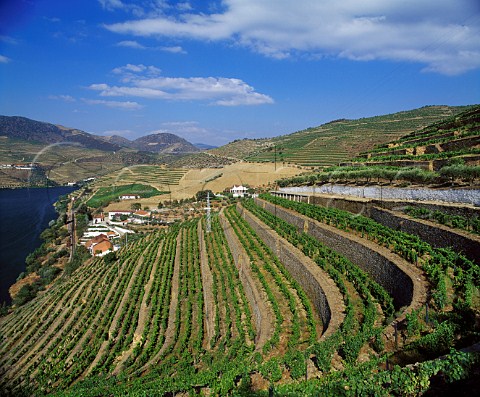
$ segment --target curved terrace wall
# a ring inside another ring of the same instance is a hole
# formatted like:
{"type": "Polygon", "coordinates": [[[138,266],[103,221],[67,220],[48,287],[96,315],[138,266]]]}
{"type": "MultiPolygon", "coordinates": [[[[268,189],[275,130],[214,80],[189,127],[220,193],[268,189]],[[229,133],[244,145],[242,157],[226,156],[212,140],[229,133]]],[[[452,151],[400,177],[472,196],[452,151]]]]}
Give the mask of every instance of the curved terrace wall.
{"type": "Polygon", "coordinates": [[[273,318],[273,314],[259,291],[254,283],[248,255],[226,219],[221,211],[219,219],[236,266],[239,272],[239,277],[244,289],[247,298],[251,306],[255,321],[255,325],[257,334],[255,342],[257,349],[261,349],[269,338],[273,332],[273,324],[271,320],[273,318]]]}
{"type": "Polygon", "coordinates": [[[365,239],[359,239],[333,227],[316,221],[295,212],[259,199],[255,199],[257,204],[272,213],[295,226],[300,231],[305,231],[333,250],[343,255],[365,271],[391,295],[396,309],[407,306],[417,307],[424,303],[426,296],[426,291],[423,281],[423,275],[421,271],[415,268],[402,258],[383,247],[377,245],[365,239]]]}
{"type": "Polygon", "coordinates": [[[419,236],[423,240],[435,247],[452,247],[455,251],[463,253],[469,259],[480,265],[480,238],[473,236],[470,237],[459,231],[455,231],[442,225],[433,224],[427,221],[412,218],[401,214],[397,214],[389,210],[376,207],[372,207],[370,211],[371,217],[375,221],[393,229],[402,231],[419,236]]]}
{"type": "Polygon", "coordinates": [[[333,281],[319,266],[290,243],[281,237],[239,204],[237,206],[238,210],[263,241],[277,256],[281,262],[297,282],[301,285],[308,297],[312,302],[316,311],[322,320],[324,331],[321,338],[327,337],[336,331],[343,321],[345,308],[342,295],[333,281]]]}
{"type": "Polygon", "coordinates": [[[473,235],[438,224],[414,218],[395,212],[409,206],[425,208],[433,211],[437,210],[452,215],[458,215],[466,217],[480,216],[480,208],[448,204],[419,202],[370,199],[324,195],[306,195],[281,193],[274,193],[281,197],[317,205],[334,208],[369,217],[377,222],[393,229],[416,235],[434,247],[452,247],[456,252],[461,252],[469,259],[480,265],[480,238],[473,235]]]}

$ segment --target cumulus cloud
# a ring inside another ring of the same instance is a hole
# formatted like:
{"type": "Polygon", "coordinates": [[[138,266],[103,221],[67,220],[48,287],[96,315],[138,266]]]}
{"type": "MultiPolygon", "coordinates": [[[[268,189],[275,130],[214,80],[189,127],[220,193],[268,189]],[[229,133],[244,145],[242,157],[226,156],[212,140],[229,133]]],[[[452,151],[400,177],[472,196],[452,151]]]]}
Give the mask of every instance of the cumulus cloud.
{"type": "Polygon", "coordinates": [[[11,59],[5,56],[1,55],[0,56],[0,63],[8,63],[12,60],[11,59]]]}
{"type": "Polygon", "coordinates": [[[116,46],[142,50],[156,50],[177,54],[186,54],[186,51],[180,46],[161,46],[149,47],[139,43],[138,41],[132,40],[124,40],[126,41],[121,41],[116,44],[116,46]]]}
{"type": "Polygon", "coordinates": [[[153,66],[146,66],[142,64],[137,65],[131,64],[127,64],[127,65],[120,67],[115,68],[111,71],[116,74],[126,74],[130,75],[130,73],[147,73],[150,75],[157,75],[161,73],[161,70],[153,66]]]}
{"type": "Polygon", "coordinates": [[[180,54],[184,54],[187,52],[180,46],[166,46],[162,47],[158,47],[159,50],[167,52],[180,54]]]}
{"type": "Polygon", "coordinates": [[[116,45],[120,47],[134,48],[137,49],[145,49],[147,48],[136,41],[128,40],[124,41],[122,41],[117,43],[116,45]]]}
{"type": "Polygon", "coordinates": [[[66,102],[75,102],[76,100],[75,98],[69,95],[49,95],[48,98],[54,100],[60,100],[66,102]]]}
{"type": "Polygon", "coordinates": [[[156,132],[166,132],[173,133],[179,135],[188,136],[190,140],[194,137],[203,137],[209,133],[209,130],[203,127],[196,121],[175,121],[171,122],[166,122],[162,123],[162,129],[156,132]]]}
{"type": "Polygon", "coordinates": [[[193,39],[207,41],[230,41],[269,57],[284,58],[300,54],[342,57],[357,61],[384,60],[415,62],[427,65],[424,70],[447,74],[456,74],[480,67],[480,36],[479,8],[473,0],[444,0],[440,2],[431,0],[367,0],[363,1],[351,0],[294,1],[288,0],[222,0],[221,11],[209,13],[194,10],[190,3],[167,14],[162,14],[106,25],[109,31],[137,36],[166,37],[193,39]]]}
{"type": "Polygon", "coordinates": [[[126,64],[128,65],[113,69],[113,73],[119,75],[123,85],[111,85],[104,83],[90,84],[89,89],[99,92],[101,97],[136,97],[176,101],[206,101],[211,104],[225,106],[256,105],[273,103],[273,99],[267,95],[256,92],[254,88],[239,79],[220,77],[166,77],[160,76],[160,69],[152,66],[126,64]]]}
{"type": "Polygon", "coordinates": [[[127,110],[137,110],[142,108],[144,107],[136,102],[128,101],[113,101],[103,100],[85,99],[84,97],[83,101],[88,104],[93,105],[103,105],[110,108],[115,108],[127,110]]]}
{"type": "Polygon", "coordinates": [[[120,0],[99,0],[99,2],[103,8],[111,11],[117,9],[123,9],[127,8],[127,5],[125,4],[120,0]]]}
{"type": "Polygon", "coordinates": [[[222,131],[202,126],[198,121],[170,121],[161,123],[160,128],[154,131],[151,131],[150,134],[163,132],[166,133],[171,133],[182,137],[193,143],[200,142],[222,142],[222,144],[228,143],[229,141],[235,139],[230,137],[224,129],[222,131]]]}

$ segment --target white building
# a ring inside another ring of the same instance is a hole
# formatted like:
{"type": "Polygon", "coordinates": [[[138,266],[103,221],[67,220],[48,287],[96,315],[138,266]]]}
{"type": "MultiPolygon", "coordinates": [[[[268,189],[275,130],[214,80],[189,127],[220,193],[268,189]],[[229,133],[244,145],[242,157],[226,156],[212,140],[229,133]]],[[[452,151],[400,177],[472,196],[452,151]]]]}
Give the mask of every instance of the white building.
{"type": "Polygon", "coordinates": [[[141,197],[137,195],[123,195],[118,197],[120,198],[118,199],[123,200],[131,200],[138,199],[141,197]]]}
{"type": "Polygon", "coordinates": [[[241,185],[237,186],[235,185],[230,189],[230,193],[234,194],[233,195],[233,197],[244,197],[248,190],[249,189],[241,185]]]}
{"type": "Polygon", "coordinates": [[[118,210],[108,211],[108,218],[110,222],[113,218],[118,218],[122,215],[130,216],[132,213],[132,211],[118,210]]]}

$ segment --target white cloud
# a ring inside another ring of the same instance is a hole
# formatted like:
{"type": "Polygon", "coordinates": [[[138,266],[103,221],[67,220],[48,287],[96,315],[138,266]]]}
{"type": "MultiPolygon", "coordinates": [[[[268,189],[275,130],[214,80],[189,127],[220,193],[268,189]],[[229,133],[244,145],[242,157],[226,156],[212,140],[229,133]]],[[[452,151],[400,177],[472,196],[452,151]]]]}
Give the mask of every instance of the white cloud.
{"type": "Polygon", "coordinates": [[[479,6],[472,0],[444,0],[440,2],[432,0],[342,0],[302,1],[280,0],[224,0],[220,12],[213,13],[195,12],[186,5],[175,14],[150,16],[105,26],[112,32],[141,36],[182,38],[209,41],[227,40],[270,57],[285,58],[299,53],[304,54],[343,57],[354,60],[389,60],[415,62],[425,64],[425,70],[448,74],[456,74],[480,67],[480,40],[479,6]]]}
{"type": "Polygon", "coordinates": [[[120,47],[134,48],[137,49],[145,49],[147,48],[136,41],[128,40],[124,41],[122,41],[117,43],[116,45],[120,47]]]}
{"type": "Polygon", "coordinates": [[[161,123],[161,128],[154,131],[149,132],[149,134],[162,132],[167,133],[171,133],[182,137],[190,142],[195,143],[201,142],[207,143],[212,142],[217,144],[220,140],[223,144],[228,142],[230,140],[225,136],[225,132],[210,128],[206,128],[196,121],[171,121],[161,123]]]}
{"type": "Polygon", "coordinates": [[[189,140],[195,136],[204,136],[210,132],[206,129],[201,127],[197,121],[175,121],[173,122],[166,122],[162,123],[163,129],[157,132],[168,132],[173,133],[177,135],[184,135],[189,136],[189,140]]]}
{"type": "Polygon", "coordinates": [[[18,41],[12,37],[3,35],[0,35],[0,42],[3,42],[7,44],[14,45],[18,44],[18,41]]]}
{"type": "Polygon", "coordinates": [[[92,105],[102,105],[106,106],[110,108],[115,108],[127,110],[137,110],[142,108],[144,107],[136,102],[126,101],[122,102],[118,101],[96,100],[83,98],[82,100],[86,103],[92,105]]]}
{"type": "Polygon", "coordinates": [[[164,47],[158,47],[159,50],[172,53],[184,54],[187,52],[180,46],[166,46],[164,47]]]}
{"type": "Polygon", "coordinates": [[[103,8],[111,11],[117,9],[123,9],[127,8],[127,5],[122,2],[121,0],[98,0],[101,5],[103,8]]]}
{"type": "Polygon", "coordinates": [[[171,53],[180,54],[186,54],[186,51],[180,46],[167,46],[153,47],[149,47],[139,43],[138,41],[132,40],[124,40],[126,41],[121,41],[116,44],[116,46],[136,49],[143,50],[157,50],[171,53]]]}
{"type": "Polygon", "coordinates": [[[122,74],[139,73],[143,73],[145,72],[151,75],[157,75],[161,73],[161,70],[153,66],[146,66],[142,64],[137,65],[131,64],[127,64],[127,65],[113,69],[112,72],[116,74],[122,74]]]}
{"type": "Polygon", "coordinates": [[[193,8],[189,2],[181,2],[176,5],[177,9],[183,11],[189,11],[193,9],[193,8]]]}
{"type": "Polygon", "coordinates": [[[89,85],[90,90],[98,91],[102,97],[115,97],[126,96],[177,101],[207,101],[211,104],[228,106],[269,104],[274,102],[272,98],[267,95],[255,92],[254,88],[239,79],[220,77],[167,77],[159,76],[160,69],[151,66],[127,64],[129,65],[113,69],[113,73],[120,75],[123,85],[109,85],[105,83],[89,85]]]}
{"type": "Polygon", "coordinates": [[[5,56],[1,55],[0,56],[0,63],[8,63],[12,60],[11,59],[5,56]]]}
{"type": "Polygon", "coordinates": [[[49,95],[48,98],[54,100],[61,100],[65,102],[75,102],[76,100],[75,98],[69,95],[49,95]]]}

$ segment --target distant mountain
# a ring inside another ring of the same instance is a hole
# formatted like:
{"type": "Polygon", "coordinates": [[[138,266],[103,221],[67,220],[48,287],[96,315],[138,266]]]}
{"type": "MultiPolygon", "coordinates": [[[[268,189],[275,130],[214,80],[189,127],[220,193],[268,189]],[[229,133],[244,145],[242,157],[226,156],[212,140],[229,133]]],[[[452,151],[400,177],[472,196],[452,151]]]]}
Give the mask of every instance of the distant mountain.
{"type": "Polygon", "coordinates": [[[14,116],[0,116],[0,136],[5,136],[12,139],[27,141],[45,144],[64,143],[70,142],[73,144],[79,144],[86,148],[112,152],[117,151],[123,148],[129,148],[148,152],[169,154],[186,153],[192,153],[200,151],[200,149],[177,135],[166,133],[160,133],[148,135],[131,141],[126,138],[116,135],[110,136],[97,136],[80,130],[29,119],[24,117],[14,116]]]}
{"type": "Polygon", "coordinates": [[[202,143],[194,143],[193,145],[202,150],[208,150],[217,148],[217,146],[210,145],[202,143]]]}
{"type": "Polygon", "coordinates": [[[12,139],[22,140],[36,142],[46,144],[51,144],[63,142],[70,142],[74,144],[79,144],[90,149],[96,149],[106,151],[115,151],[120,149],[120,146],[103,140],[96,136],[83,131],[49,123],[32,120],[24,117],[14,116],[0,116],[0,136],[5,136],[12,139]]]}
{"type": "Polygon", "coordinates": [[[173,134],[167,133],[157,133],[144,136],[137,139],[132,142],[133,147],[139,150],[160,153],[191,153],[200,151],[200,149],[184,139],[173,134]]]}
{"type": "Polygon", "coordinates": [[[109,143],[117,145],[123,147],[130,148],[132,147],[132,143],[133,142],[128,139],[118,135],[114,135],[110,136],[100,136],[99,138],[109,143]]]}

